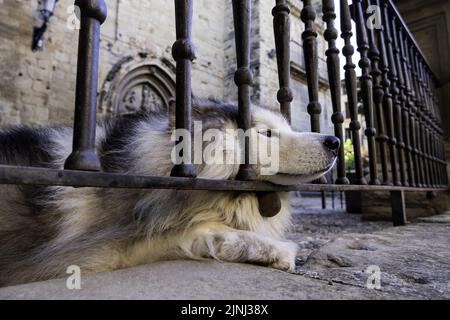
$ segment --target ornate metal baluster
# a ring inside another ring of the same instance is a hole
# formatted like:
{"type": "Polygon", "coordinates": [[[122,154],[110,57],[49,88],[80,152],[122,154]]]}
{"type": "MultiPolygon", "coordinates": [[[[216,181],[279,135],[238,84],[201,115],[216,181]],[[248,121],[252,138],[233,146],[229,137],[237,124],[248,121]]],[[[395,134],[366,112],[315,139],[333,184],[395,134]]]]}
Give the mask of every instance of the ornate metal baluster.
{"type": "Polygon", "coordinates": [[[432,74],[431,70],[427,69],[427,87],[429,88],[429,92],[431,103],[432,103],[429,108],[428,126],[429,138],[429,159],[431,174],[431,185],[435,188],[438,184],[438,169],[435,154],[435,150],[434,148],[436,135],[438,135],[439,122],[438,117],[438,113],[437,109],[438,107],[435,94],[434,95],[433,86],[432,74]]]}
{"type": "Polygon", "coordinates": [[[354,149],[356,184],[363,185],[367,184],[363,174],[362,158],[361,153],[361,145],[360,134],[361,124],[358,119],[358,109],[357,105],[358,101],[357,90],[357,78],[355,70],[356,66],[353,62],[352,58],[354,54],[354,49],[351,43],[351,39],[353,35],[352,30],[350,10],[347,0],[340,0],[341,22],[341,28],[342,34],[341,36],[344,40],[345,44],[343,48],[343,53],[346,58],[346,63],[344,67],[345,71],[346,89],[348,99],[349,109],[351,120],[350,127],[352,134],[353,145],[354,149]]]}
{"type": "MultiPolygon", "coordinates": [[[[191,133],[192,127],[192,100],[191,77],[191,66],[192,62],[195,58],[195,50],[192,41],[192,28],[193,0],[175,0],[176,32],[177,39],[172,48],[172,53],[173,57],[176,62],[176,129],[184,129],[191,133]]],[[[175,144],[185,143],[185,147],[182,151],[183,159],[189,159],[189,163],[182,163],[174,166],[171,173],[172,176],[183,177],[196,177],[195,167],[192,164],[190,141],[184,143],[181,137],[175,144]]]]}
{"type": "Polygon", "coordinates": [[[388,52],[389,68],[390,69],[389,78],[391,82],[391,89],[393,108],[395,137],[397,141],[396,145],[397,149],[399,166],[399,175],[400,181],[396,181],[394,185],[402,185],[405,181],[405,160],[403,152],[404,145],[402,138],[402,133],[401,104],[399,98],[400,92],[398,84],[399,82],[398,71],[397,73],[398,68],[396,62],[396,57],[394,53],[394,47],[395,47],[391,24],[391,18],[389,14],[389,1],[383,0],[384,4],[383,19],[384,17],[384,24],[386,28],[386,40],[387,42],[386,47],[388,52]]]}
{"type": "Polygon", "coordinates": [[[419,93],[418,89],[419,85],[417,79],[417,73],[416,69],[414,65],[414,52],[415,48],[414,44],[410,44],[406,38],[405,46],[407,53],[408,68],[408,72],[411,76],[411,98],[410,121],[410,126],[411,144],[412,148],[411,153],[413,162],[414,172],[414,186],[419,187],[420,175],[419,155],[417,147],[417,138],[416,123],[419,101],[419,93]]]}
{"type": "Polygon", "coordinates": [[[419,87],[418,94],[419,107],[417,113],[416,123],[417,137],[417,153],[419,157],[419,166],[420,174],[419,187],[425,186],[425,166],[424,155],[422,145],[422,123],[423,111],[425,107],[426,101],[424,93],[424,86],[420,67],[419,60],[419,54],[416,50],[414,60],[415,61],[414,66],[416,70],[419,87]]]}
{"type": "Polygon", "coordinates": [[[442,144],[442,150],[440,143],[444,143],[439,139],[443,139],[444,132],[442,128],[442,119],[440,113],[439,103],[438,96],[436,92],[436,82],[432,80],[433,86],[432,85],[434,99],[435,103],[435,112],[437,120],[435,130],[435,152],[437,172],[438,177],[437,178],[437,187],[442,186],[448,185],[448,180],[446,179],[447,175],[447,163],[445,160],[445,151],[441,155],[439,151],[440,150],[444,151],[444,147],[442,144]]]}
{"type": "Polygon", "coordinates": [[[403,90],[404,102],[402,115],[403,117],[403,133],[405,144],[405,150],[406,162],[407,168],[408,180],[410,186],[415,186],[415,181],[413,168],[412,147],[411,143],[410,126],[411,128],[410,120],[410,116],[412,113],[413,108],[411,98],[411,92],[410,71],[408,68],[408,64],[406,56],[406,50],[404,40],[404,31],[402,27],[400,27],[399,32],[399,39],[401,62],[401,67],[400,69],[403,75],[404,83],[403,90]]]}
{"type": "MultiPolygon", "coordinates": [[[[440,153],[445,149],[443,145],[441,146],[443,135],[442,124],[442,120],[440,116],[439,109],[439,102],[437,98],[436,89],[435,85],[432,85],[433,94],[434,100],[434,111],[436,119],[434,129],[434,157],[436,165],[436,171],[437,177],[436,182],[436,187],[448,185],[448,181],[446,180],[447,172],[447,164],[445,160],[445,152],[440,153]]],[[[431,78],[431,83],[434,84],[433,80],[431,78]]],[[[431,70],[430,73],[431,76],[431,70]]]]}
{"type": "Polygon", "coordinates": [[[439,158],[437,149],[438,145],[438,138],[443,132],[441,128],[441,120],[439,110],[439,103],[435,89],[435,83],[431,69],[429,72],[430,78],[430,85],[432,93],[433,99],[433,108],[432,108],[435,121],[434,122],[431,129],[432,139],[432,160],[434,168],[434,187],[438,187],[440,184],[440,177],[443,176],[440,172],[440,165],[439,158]]]}
{"type": "Polygon", "coordinates": [[[433,98],[430,90],[429,75],[424,62],[422,66],[423,68],[424,78],[426,93],[428,96],[428,103],[426,106],[424,126],[425,141],[424,142],[426,163],[427,173],[427,186],[432,188],[433,182],[433,166],[431,158],[431,152],[430,148],[431,140],[431,128],[434,124],[433,114],[431,110],[433,106],[433,98]]]}
{"type": "Polygon", "coordinates": [[[401,33],[398,27],[398,20],[395,15],[392,20],[392,34],[394,46],[395,60],[397,68],[397,73],[398,79],[397,83],[399,88],[398,103],[398,113],[399,121],[398,136],[401,143],[402,155],[403,159],[402,160],[401,170],[402,184],[405,186],[409,186],[409,175],[407,174],[410,154],[407,141],[408,137],[407,131],[405,128],[409,127],[409,122],[406,97],[406,82],[403,71],[403,67],[401,51],[401,33]]]}
{"type": "Polygon", "coordinates": [[[431,70],[430,74],[432,86],[434,105],[434,112],[436,116],[435,127],[434,125],[435,135],[435,153],[437,170],[438,178],[437,177],[438,185],[436,186],[447,186],[449,182],[448,183],[447,168],[447,164],[445,154],[445,149],[443,141],[443,136],[444,132],[442,128],[442,121],[439,110],[439,103],[436,92],[436,88],[433,81],[431,70]]]}
{"type": "MultiPolygon", "coordinates": [[[[237,70],[235,74],[235,82],[238,87],[238,126],[245,131],[249,130],[252,126],[251,103],[250,91],[253,80],[253,75],[250,68],[251,46],[251,25],[252,9],[251,0],[232,0],[235,34],[237,65],[237,70]]],[[[281,201],[277,193],[270,192],[268,193],[258,193],[258,198],[259,210],[262,216],[267,217],[272,217],[279,213],[281,209],[281,201]]],[[[249,137],[246,136],[244,155],[245,159],[244,163],[240,167],[236,179],[241,180],[248,181],[256,179],[256,175],[250,163],[250,144],[249,137]]]]}
{"type": "MultiPolygon", "coordinates": [[[[395,136],[392,93],[390,92],[391,82],[389,78],[390,70],[389,58],[386,47],[390,42],[390,35],[386,33],[386,29],[384,25],[378,30],[380,47],[382,62],[381,66],[382,74],[382,78],[381,85],[383,86],[384,92],[383,106],[386,123],[391,167],[392,175],[392,183],[396,185],[400,185],[397,168],[397,154],[396,145],[397,141],[395,136]]],[[[387,15],[387,4],[383,2],[383,7],[381,7],[380,0],[377,0],[377,6],[382,9],[382,14],[387,15]]]]}
{"type": "MultiPolygon", "coordinates": [[[[235,82],[238,87],[238,102],[239,106],[238,119],[238,126],[245,131],[251,129],[251,104],[250,89],[253,82],[253,75],[250,66],[250,58],[251,44],[250,40],[251,34],[251,0],[233,0],[233,12],[235,33],[237,64],[237,70],[235,74],[235,82]]],[[[241,166],[237,179],[242,180],[254,180],[256,175],[251,166],[249,157],[250,155],[249,142],[246,138],[245,151],[245,161],[241,166]]]]}
{"type": "MultiPolygon", "coordinates": [[[[308,89],[309,101],[307,109],[309,116],[310,114],[311,127],[311,131],[314,132],[320,133],[320,117],[322,110],[321,104],[319,102],[319,78],[318,71],[319,65],[317,43],[317,33],[314,28],[314,22],[316,18],[316,13],[311,0],[302,0],[304,5],[304,6],[301,12],[301,19],[305,25],[305,29],[302,34],[305,65],[308,89]]],[[[327,184],[327,179],[325,176],[315,182],[323,184],[327,184]]]]}
{"type": "Polygon", "coordinates": [[[291,103],[293,100],[293,93],[290,87],[290,76],[291,78],[290,69],[290,17],[289,19],[290,10],[286,0],[277,0],[276,5],[273,10],[272,13],[274,17],[273,26],[274,24],[275,43],[277,55],[278,70],[279,82],[280,88],[277,95],[278,102],[280,103],[280,108],[281,112],[290,123],[291,121],[291,103]]]}
{"type": "Polygon", "coordinates": [[[316,18],[316,13],[311,0],[302,0],[304,5],[301,14],[301,18],[305,25],[305,30],[302,35],[305,60],[305,66],[307,79],[309,98],[309,103],[307,109],[311,119],[311,131],[320,133],[320,116],[322,109],[319,100],[319,87],[318,64],[317,39],[317,33],[314,29],[314,22],[316,18]]]}
{"type": "Polygon", "coordinates": [[[101,171],[101,166],[100,161],[96,153],[95,139],[96,131],[97,96],[98,74],[99,59],[100,29],[101,24],[106,20],[107,14],[107,8],[104,0],[95,0],[91,1],[83,0],[77,0],[74,4],[80,8],[81,16],[81,27],[79,35],[79,42],[77,74],[74,124],[73,147],[73,152],[68,158],[65,163],[65,169],[89,171],[101,171]]]}
{"type": "Polygon", "coordinates": [[[422,155],[424,166],[424,180],[423,182],[425,186],[429,187],[431,186],[431,182],[430,165],[428,156],[427,125],[429,112],[428,109],[431,104],[431,101],[427,89],[426,77],[425,73],[423,60],[420,57],[419,62],[419,70],[420,76],[422,80],[423,90],[424,99],[425,103],[422,107],[421,114],[420,130],[421,132],[421,147],[422,155]]]}
{"type": "MultiPolygon", "coordinates": [[[[384,92],[381,82],[381,77],[382,73],[380,69],[380,52],[377,45],[377,35],[374,30],[374,28],[368,28],[369,51],[368,55],[371,61],[371,70],[370,74],[373,80],[373,95],[374,105],[377,122],[378,135],[376,136],[376,140],[379,146],[381,163],[383,180],[383,185],[388,185],[390,184],[389,180],[386,145],[388,138],[385,132],[383,109],[382,102],[383,104],[384,92]]],[[[370,0],[365,0],[364,2],[365,8],[368,8],[371,4],[370,0]]],[[[366,15],[366,20],[368,19],[368,15],[366,15]]]]}
{"type": "MultiPolygon", "coordinates": [[[[335,26],[336,15],[335,10],[334,0],[323,0],[323,18],[327,25],[327,28],[324,35],[325,39],[328,43],[328,50],[326,51],[327,61],[327,66],[333,110],[332,122],[333,122],[335,129],[335,136],[338,137],[343,143],[344,137],[343,127],[344,117],[341,108],[341,91],[339,49],[336,46],[336,41],[338,36],[338,32],[335,26]]],[[[342,146],[339,151],[337,175],[336,184],[348,184],[350,183],[346,176],[345,151],[342,146]]]]}
{"type": "Polygon", "coordinates": [[[366,30],[366,21],[363,13],[362,0],[354,0],[353,3],[355,11],[355,16],[357,33],[358,51],[360,52],[361,58],[359,65],[362,71],[361,82],[361,88],[367,128],[365,132],[368,140],[370,175],[370,184],[379,185],[377,165],[376,148],[375,142],[376,130],[374,127],[373,106],[373,101],[372,78],[369,71],[371,63],[370,59],[368,57],[368,53],[370,48],[368,44],[368,38],[366,30]]]}

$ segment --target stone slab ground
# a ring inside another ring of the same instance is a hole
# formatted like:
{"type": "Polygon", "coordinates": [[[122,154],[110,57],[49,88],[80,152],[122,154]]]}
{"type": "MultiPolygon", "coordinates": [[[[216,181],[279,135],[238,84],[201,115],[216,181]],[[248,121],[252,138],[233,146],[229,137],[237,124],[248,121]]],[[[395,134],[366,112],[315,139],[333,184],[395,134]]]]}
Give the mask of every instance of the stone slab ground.
{"type": "Polygon", "coordinates": [[[450,214],[420,219],[404,227],[394,228],[387,222],[363,222],[359,216],[333,211],[320,211],[295,215],[295,228],[289,237],[300,245],[296,274],[291,274],[256,266],[214,262],[178,261],[164,262],[108,273],[83,276],[81,290],[68,290],[64,279],[0,289],[0,299],[450,299],[450,214]],[[367,268],[374,265],[381,269],[381,290],[367,289],[367,268]]]}

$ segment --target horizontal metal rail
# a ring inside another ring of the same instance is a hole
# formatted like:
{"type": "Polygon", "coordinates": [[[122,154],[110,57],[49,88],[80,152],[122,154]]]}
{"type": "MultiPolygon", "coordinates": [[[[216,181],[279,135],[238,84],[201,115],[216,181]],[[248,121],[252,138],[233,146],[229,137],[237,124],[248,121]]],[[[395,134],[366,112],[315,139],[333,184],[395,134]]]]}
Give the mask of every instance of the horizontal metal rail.
{"type": "Polygon", "coordinates": [[[449,190],[447,186],[439,188],[421,188],[386,186],[350,185],[308,184],[293,185],[289,186],[277,185],[268,182],[258,181],[226,180],[211,180],[195,178],[165,177],[114,173],[62,170],[33,167],[0,166],[0,184],[11,185],[63,186],[72,187],[111,188],[134,189],[164,189],[187,190],[231,191],[250,192],[273,192],[310,191],[390,191],[413,192],[445,191],[449,190]]]}

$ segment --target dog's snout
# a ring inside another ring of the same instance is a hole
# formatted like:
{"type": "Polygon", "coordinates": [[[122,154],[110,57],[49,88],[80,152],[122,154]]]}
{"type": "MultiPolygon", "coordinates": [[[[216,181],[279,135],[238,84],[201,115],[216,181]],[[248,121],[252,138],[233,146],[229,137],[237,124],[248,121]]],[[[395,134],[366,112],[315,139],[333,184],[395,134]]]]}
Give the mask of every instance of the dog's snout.
{"type": "Polygon", "coordinates": [[[340,146],[340,141],[337,137],[333,136],[327,136],[324,142],[324,146],[331,151],[335,151],[334,152],[338,151],[338,150],[340,146]]]}

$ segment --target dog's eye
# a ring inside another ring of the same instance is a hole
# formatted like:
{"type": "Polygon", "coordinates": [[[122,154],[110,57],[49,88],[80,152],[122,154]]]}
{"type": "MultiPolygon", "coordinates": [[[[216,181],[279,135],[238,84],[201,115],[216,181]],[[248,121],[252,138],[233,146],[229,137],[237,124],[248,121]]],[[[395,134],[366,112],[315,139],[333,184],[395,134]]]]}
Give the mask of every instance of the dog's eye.
{"type": "Polygon", "coordinates": [[[269,138],[273,137],[272,136],[272,130],[268,129],[266,130],[261,130],[259,133],[269,138]]]}

